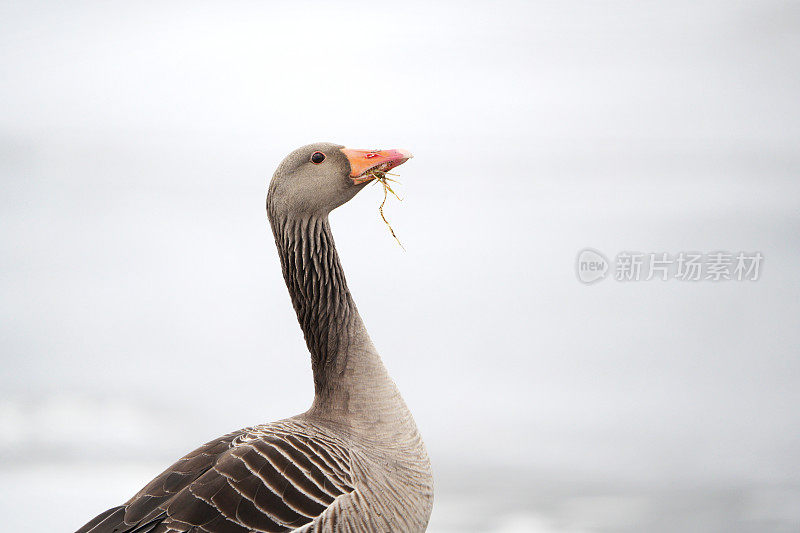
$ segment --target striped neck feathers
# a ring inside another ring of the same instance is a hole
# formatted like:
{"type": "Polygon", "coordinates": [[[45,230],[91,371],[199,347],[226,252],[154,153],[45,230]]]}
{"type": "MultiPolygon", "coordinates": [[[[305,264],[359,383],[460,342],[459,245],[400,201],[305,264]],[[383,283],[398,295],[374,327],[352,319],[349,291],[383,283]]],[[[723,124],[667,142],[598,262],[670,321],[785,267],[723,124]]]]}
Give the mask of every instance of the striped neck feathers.
{"type": "Polygon", "coordinates": [[[366,333],[347,285],[334,243],[327,215],[311,215],[289,216],[276,213],[268,202],[268,214],[279,253],[283,275],[308,348],[311,354],[316,395],[331,387],[332,376],[345,370],[351,343],[361,344],[366,333]]]}

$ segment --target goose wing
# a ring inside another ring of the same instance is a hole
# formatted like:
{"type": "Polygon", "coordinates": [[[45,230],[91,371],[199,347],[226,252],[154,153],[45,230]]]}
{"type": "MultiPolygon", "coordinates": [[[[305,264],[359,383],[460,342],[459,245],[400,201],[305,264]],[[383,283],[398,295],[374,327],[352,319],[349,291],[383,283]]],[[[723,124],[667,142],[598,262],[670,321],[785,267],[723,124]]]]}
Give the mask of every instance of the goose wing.
{"type": "Polygon", "coordinates": [[[354,490],[350,467],[349,453],[343,445],[318,434],[270,428],[255,428],[230,434],[210,442],[185,456],[153,480],[124,505],[107,510],[81,528],[77,533],[153,533],[182,532],[215,533],[283,532],[291,531],[311,522],[328,508],[337,498],[354,490]]]}

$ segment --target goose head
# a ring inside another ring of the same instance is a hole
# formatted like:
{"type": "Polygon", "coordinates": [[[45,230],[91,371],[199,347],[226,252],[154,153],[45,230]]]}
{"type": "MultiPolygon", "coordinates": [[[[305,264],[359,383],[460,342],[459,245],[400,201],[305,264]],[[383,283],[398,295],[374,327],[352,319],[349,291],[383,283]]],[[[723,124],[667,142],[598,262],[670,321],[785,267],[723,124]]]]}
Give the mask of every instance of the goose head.
{"type": "Polygon", "coordinates": [[[375,178],[371,171],[386,171],[403,163],[412,157],[411,153],[402,149],[384,150],[371,150],[351,149],[334,143],[315,143],[298,148],[288,155],[279,165],[269,186],[268,203],[275,212],[285,215],[292,214],[324,215],[350,200],[370,181],[375,178]]]}

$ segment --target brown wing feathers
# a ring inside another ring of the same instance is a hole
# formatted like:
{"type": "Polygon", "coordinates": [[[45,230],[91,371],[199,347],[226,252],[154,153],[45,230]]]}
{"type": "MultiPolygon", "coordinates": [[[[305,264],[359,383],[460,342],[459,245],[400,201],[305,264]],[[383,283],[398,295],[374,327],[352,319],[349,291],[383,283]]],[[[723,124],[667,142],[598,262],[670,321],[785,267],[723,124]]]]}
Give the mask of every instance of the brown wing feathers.
{"type": "Polygon", "coordinates": [[[80,529],[77,533],[142,533],[195,532],[216,533],[286,532],[308,523],[318,516],[340,496],[353,490],[346,449],[332,443],[282,431],[274,433],[239,431],[213,441],[184,457],[152,481],[124,506],[107,510],[80,529]]]}

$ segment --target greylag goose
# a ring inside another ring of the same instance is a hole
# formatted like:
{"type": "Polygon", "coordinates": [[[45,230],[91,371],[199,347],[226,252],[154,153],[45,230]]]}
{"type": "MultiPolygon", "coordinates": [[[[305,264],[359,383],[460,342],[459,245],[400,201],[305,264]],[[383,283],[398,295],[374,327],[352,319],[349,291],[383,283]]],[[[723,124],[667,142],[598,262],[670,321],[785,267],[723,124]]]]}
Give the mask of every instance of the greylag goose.
{"type": "Polygon", "coordinates": [[[295,150],[280,163],[269,185],[267,211],[280,257],[283,275],[311,356],[315,393],[311,409],[291,418],[239,430],[212,441],[191,452],[155,478],[125,504],[107,510],[79,529],[77,533],[156,533],[179,532],[231,533],[288,532],[425,531],[432,508],[433,483],[429,460],[413,418],[372,343],[348,289],[329,226],[328,213],[353,198],[375,176],[374,171],[387,171],[413,156],[405,150],[356,150],[329,143],[315,143],[295,150]]]}

